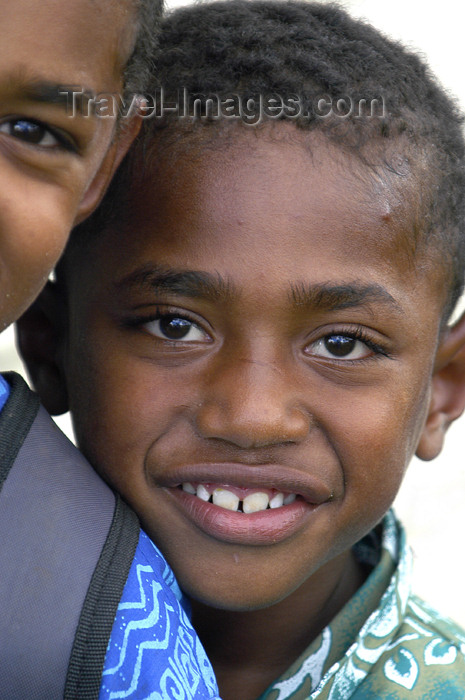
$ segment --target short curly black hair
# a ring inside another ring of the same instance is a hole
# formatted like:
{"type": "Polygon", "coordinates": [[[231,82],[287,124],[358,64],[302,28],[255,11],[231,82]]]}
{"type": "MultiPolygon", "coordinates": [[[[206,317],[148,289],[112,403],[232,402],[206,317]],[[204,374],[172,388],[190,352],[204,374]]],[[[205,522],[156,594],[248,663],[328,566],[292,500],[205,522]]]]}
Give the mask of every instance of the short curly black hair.
{"type": "Polygon", "coordinates": [[[134,45],[133,50],[125,66],[123,82],[124,96],[128,98],[136,94],[144,94],[148,91],[153,80],[154,70],[154,60],[158,45],[158,39],[163,9],[163,0],[134,0],[135,10],[134,45]]]}
{"type": "MultiPolygon", "coordinates": [[[[166,100],[172,100],[184,90],[189,94],[214,94],[226,99],[232,94],[240,96],[242,103],[261,95],[298,95],[304,116],[281,114],[279,119],[287,119],[303,130],[323,130],[332,138],[360,153],[376,141],[400,152],[423,186],[421,227],[412,233],[412,239],[432,242],[446,265],[449,293],[444,316],[448,317],[462,291],[465,254],[465,145],[462,132],[463,117],[456,103],[438,83],[420,57],[363,22],[352,18],[335,3],[325,4],[295,0],[223,0],[187,6],[168,14],[163,21],[156,66],[149,90],[154,95],[163,88],[166,100]],[[322,118],[315,108],[315,98],[326,95],[333,97],[348,96],[356,104],[384,103],[383,112],[374,115],[367,109],[322,118]]],[[[219,128],[229,128],[233,120],[201,118],[186,121],[174,112],[145,120],[140,138],[114,182],[100,211],[84,227],[96,230],[106,225],[114,201],[124,202],[124,191],[130,188],[134,174],[150,168],[151,146],[155,141],[166,144],[187,143],[194,130],[216,134],[219,128]]],[[[393,168],[393,162],[384,161],[385,169],[393,168]]]]}

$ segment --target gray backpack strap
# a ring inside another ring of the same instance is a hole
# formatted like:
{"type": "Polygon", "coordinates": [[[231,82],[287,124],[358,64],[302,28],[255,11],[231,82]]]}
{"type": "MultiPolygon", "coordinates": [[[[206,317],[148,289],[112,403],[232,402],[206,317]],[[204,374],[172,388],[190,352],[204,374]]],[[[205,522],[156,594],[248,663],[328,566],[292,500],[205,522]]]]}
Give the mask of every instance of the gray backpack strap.
{"type": "Polygon", "coordinates": [[[5,375],[13,389],[0,417],[0,696],[13,700],[94,700],[98,697],[105,654],[115,615],[138,541],[139,525],[136,517],[99,477],[80,453],[57,428],[35,396],[18,376],[5,375]]]}

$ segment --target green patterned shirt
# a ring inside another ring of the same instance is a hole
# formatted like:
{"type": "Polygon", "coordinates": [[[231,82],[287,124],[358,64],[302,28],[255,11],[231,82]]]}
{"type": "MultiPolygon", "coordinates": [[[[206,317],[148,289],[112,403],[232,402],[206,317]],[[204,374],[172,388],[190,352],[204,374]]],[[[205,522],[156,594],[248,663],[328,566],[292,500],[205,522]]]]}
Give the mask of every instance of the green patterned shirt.
{"type": "Polygon", "coordinates": [[[359,560],[374,567],[364,584],[334,619],[280,678],[272,684],[259,700],[345,700],[349,698],[353,700],[454,700],[465,699],[465,632],[410,593],[411,555],[405,541],[405,533],[390,511],[384,519],[378,535],[373,532],[356,545],[355,552],[359,560]]]}

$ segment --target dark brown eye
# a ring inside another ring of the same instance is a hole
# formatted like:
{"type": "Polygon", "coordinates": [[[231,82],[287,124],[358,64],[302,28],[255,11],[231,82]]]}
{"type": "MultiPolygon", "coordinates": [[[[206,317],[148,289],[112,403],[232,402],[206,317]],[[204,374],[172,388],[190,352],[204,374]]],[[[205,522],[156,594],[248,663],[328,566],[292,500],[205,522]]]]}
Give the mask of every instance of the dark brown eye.
{"type": "Polygon", "coordinates": [[[19,120],[11,124],[11,135],[35,144],[39,144],[43,139],[46,133],[46,131],[44,127],[36,123],[23,120],[19,120]]]}
{"type": "Polygon", "coordinates": [[[335,333],[323,337],[314,342],[305,349],[306,354],[317,357],[336,360],[361,360],[379,352],[367,341],[362,340],[349,334],[335,333]]]}
{"type": "Polygon", "coordinates": [[[208,334],[203,331],[203,329],[188,318],[172,314],[164,314],[157,319],[148,322],[144,324],[145,329],[152,334],[157,337],[165,340],[189,342],[204,342],[209,340],[208,334]]]}
{"type": "Polygon", "coordinates": [[[165,316],[159,319],[160,326],[160,330],[168,339],[179,340],[185,338],[190,331],[193,325],[188,319],[172,316],[165,316]]]}
{"type": "Polygon", "coordinates": [[[59,139],[44,125],[33,120],[23,119],[14,119],[0,124],[0,131],[7,134],[12,137],[32,145],[51,148],[61,145],[59,139]]]}
{"type": "Polygon", "coordinates": [[[329,336],[324,339],[324,344],[327,351],[336,357],[344,357],[350,354],[354,350],[357,340],[349,336],[339,335],[332,335],[334,336],[329,336]]]}

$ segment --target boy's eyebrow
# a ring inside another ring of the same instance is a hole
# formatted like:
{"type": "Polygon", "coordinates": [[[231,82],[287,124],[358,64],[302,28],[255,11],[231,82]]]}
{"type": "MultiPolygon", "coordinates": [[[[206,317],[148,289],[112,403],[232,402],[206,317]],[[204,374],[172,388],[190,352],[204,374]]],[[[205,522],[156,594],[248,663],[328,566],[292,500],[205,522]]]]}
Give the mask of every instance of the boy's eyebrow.
{"type": "Polygon", "coordinates": [[[145,265],[126,276],[115,284],[117,289],[132,287],[144,288],[150,291],[169,293],[180,296],[208,299],[217,302],[229,299],[232,293],[231,285],[218,273],[214,274],[202,271],[180,270],[161,266],[145,265]]]}
{"type": "MultiPolygon", "coordinates": [[[[180,270],[162,266],[148,264],[132,272],[117,282],[115,286],[118,290],[124,288],[135,288],[193,298],[201,298],[217,302],[229,301],[234,293],[234,286],[218,273],[214,274],[202,271],[180,270]]],[[[299,307],[306,306],[314,309],[332,311],[378,303],[385,305],[399,314],[403,315],[402,307],[386,289],[378,284],[365,284],[355,281],[341,285],[328,283],[314,284],[300,283],[291,285],[290,300],[293,305],[299,307]]]]}
{"type": "Polygon", "coordinates": [[[403,308],[385,288],[378,284],[365,284],[355,281],[348,284],[334,285],[329,283],[319,284],[313,284],[299,283],[291,286],[291,301],[296,306],[307,306],[318,309],[332,311],[375,303],[380,303],[403,315],[403,308]]]}
{"type": "Polygon", "coordinates": [[[25,96],[30,100],[35,102],[51,104],[66,108],[68,110],[80,110],[86,107],[88,102],[95,98],[95,94],[92,90],[82,88],[81,86],[60,84],[49,81],[33,81],[24,85],[22,91],[25,96]]]}
{"type": "Polygon", "coordinates": [[[55,105],[75,114],[80,114],[81,111],[86,110],[88,102],[96,97],[94,91],[76,84],[66,84],[49,80],[37,75],[33,75],[28,71],[18,70],[6,76],[1,76],[1,80],[13,96],[32,102],[55,105]]]}

